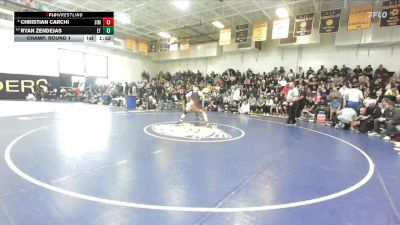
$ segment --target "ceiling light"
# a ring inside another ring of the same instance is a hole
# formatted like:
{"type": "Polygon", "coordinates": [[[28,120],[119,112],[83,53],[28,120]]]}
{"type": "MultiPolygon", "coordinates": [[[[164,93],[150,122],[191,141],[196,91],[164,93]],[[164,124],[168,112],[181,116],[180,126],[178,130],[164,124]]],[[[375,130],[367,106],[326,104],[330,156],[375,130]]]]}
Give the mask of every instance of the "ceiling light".
{"type": "Polygon", "coordinates": [[[218,21],[215,21],[211,23],[216,27],[220,29],[224,28],[224,24],[222,24],[222,23],[218,21]]]}
{"type": "Polygon", "coordinates": [[[171,3],[181,10],[183,10],[188,9],[190,5],[190,1],[188,0],[175,0],[171,3]]]}
{"type": "Polygon", "coordinates": [[[122,24],[128,24],[132,21],[131,20],[128,14],[124,13],[120,13],[121,14],[117,14],[115,17],[115,20],[121,23],[122,24]]]}
{"type": "Polygon", "coordinates": [[[287,18],[289,15],[288,10],[285,8],[277,8],[276,11],[276,15],[280,18],[287,18]]]}
{"type": "Polygon", "coordinates": [[[63,4],[67,4],[65,5],[70,4],[71,4],[71,1],[69,0],[60,0],[55,3],[63,4]]]}
{"type": "Polygon", "coordinates": [[[161,36],[161,37],[166,39],[171,38],[171,35],[169,33],[165,32],[159,32],[158,35],[161,36]]]}

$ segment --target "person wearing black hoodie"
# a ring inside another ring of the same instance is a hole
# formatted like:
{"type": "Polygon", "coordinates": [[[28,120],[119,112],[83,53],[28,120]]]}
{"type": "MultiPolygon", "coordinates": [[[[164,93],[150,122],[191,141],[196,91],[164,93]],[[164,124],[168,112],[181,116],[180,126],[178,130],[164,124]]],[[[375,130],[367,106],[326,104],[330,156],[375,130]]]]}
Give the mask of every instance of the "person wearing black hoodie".
{"type": "Polygon", "coordinates": [[[386,131],[384,136],[383,139],[389,141],[393,135],[394,136],[397,133],[396,126],[400,124],[400,110],[395,108],[395,103],[385,98],[386,99],[383,99],[382,103],[385,109],[384,112],[381,117],[374,120],[374,128],[372,133],[369,133],[370,136],[380,136],[380,128],[384,126],[386,126],[386,131]]]}
{"type": "Polygon", "coordinates": [[[360,121],[360,126],[359,131],[363,133],[367,133],[367,132],[372,130],[374,126],[374,120],[380,118],[382,113],[381,109],[377,103],[376,100],[370,100],[368,104],[365,115],[360,121]]]}

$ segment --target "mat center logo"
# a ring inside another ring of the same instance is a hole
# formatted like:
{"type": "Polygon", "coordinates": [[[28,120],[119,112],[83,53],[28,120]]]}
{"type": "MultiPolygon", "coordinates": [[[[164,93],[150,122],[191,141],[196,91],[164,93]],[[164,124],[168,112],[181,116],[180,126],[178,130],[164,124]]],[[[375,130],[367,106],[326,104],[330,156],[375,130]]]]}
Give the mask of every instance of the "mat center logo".
{"type": "Polygon", "coordinates": [[[231,126],[220,124],[216,125],[212,124],[211,127],[204,126],[203,124],[195,123],[186,123],[178,124],[170,122],[166,123],[162,123],[152,124],[144,128],[145,133],[155,137],[170,140],[192,142],[220,142],[234,140],[239,138],[243,136],[244,132],[238,128],[231,126]]]}

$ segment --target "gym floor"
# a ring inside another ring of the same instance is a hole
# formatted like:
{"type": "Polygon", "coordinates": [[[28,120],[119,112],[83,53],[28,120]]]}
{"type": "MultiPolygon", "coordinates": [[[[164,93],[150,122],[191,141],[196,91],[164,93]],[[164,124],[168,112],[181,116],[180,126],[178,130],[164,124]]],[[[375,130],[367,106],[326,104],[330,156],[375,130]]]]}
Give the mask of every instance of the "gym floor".
{"type": "Polygon", "coordinates": [[[188,114],[185,124],[176,125],[180,112],[129,112],[119,109],[102,106],[75,104],[10,102],[0,102],[3,109],[12,106],[28,111],[35,107],[41,109],[29,114],[8,111],[0,119],[0,148],[4,157],[0,162],[0,224],[29,225],[67,224],[120,225],[130,224],[151,225],[231,224],[294,225],[345,225],[399,225],[400,193],[400,156],[393,148],[393,144],[361,134],[312,123],[300,122],[298,126],[288,126],[283,119],[244,116],[222,113],[208,113],[212,128],[203,127],[194,114],[188,114]]]}

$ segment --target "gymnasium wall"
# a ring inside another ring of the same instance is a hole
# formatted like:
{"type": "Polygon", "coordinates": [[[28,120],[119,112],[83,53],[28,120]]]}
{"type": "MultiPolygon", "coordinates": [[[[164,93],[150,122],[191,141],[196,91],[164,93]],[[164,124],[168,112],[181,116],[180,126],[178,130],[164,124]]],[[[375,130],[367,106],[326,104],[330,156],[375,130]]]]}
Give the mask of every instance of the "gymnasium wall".
{"type": "Polygon", "coordinates": [[[72,43],[15,43],[13,39],[14,37],[12,27],[5,27],[0,24],[0,73],[15,74],[37,75],[44,76],[58,76],[58,49],[63,49],[74,50],[94,54],[108,56],[108,78],[113,81],[136,81],[140,80],[142,71],[146,70],[153,74],[157,71],[157,64],[146,57],[137,54],[133,54],[126,51],[109,47],[105,47],[94,44],[72,43]]]}
{"type": "Polygon", "coordinates": [[[336,65],[340,66],[345,63],[347,66],[354,67],[358,64],[364,67],[370,64],[375,68],[382,63],[387,69],[398,72],[400,71],[400,44],[381,45],[383,44],[362,45],[335,46],[335,39],[334,35],[321,36],[321,43],[312,45],[307,45],[287,47],[274,46],[272,42],[264,42],[261,51],[257,52],[239,52],[228,54],[224,53],[220,56],[209,58],[178,60],[163,61],[159,63],[159,67],[166,71],[174,72],[181,70],[199,70],[203,72],[221,72],[228,68],[238,69],[244,71],[249,68],[256,72],[262,72],[272,70],[274,66],[283,66],[287,69],[296,69],[298,64],[304,68],[311,66],[316,70],[321,65],[325,65],[329,67],[336,65]]]}

